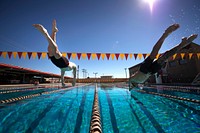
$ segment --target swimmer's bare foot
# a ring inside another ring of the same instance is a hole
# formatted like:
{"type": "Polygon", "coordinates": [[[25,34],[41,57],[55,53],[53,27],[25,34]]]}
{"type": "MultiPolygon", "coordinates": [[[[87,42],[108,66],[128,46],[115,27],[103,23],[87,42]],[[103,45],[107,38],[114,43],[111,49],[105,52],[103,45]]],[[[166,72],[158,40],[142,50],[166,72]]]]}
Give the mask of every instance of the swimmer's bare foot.
{"type": "Polygon", "coordinates": [[[56,20],[54,18],[52,25],[52,32],[58,32],[58,29],[56,24],[56,20]]]}
{"type": "Polygon", "coordinates": [[[167,36],[173,32],[173,31],[177,30],[180,26],[179,24],[174,24],[170,26],[165,30],[165,35],[167,35],[167,36]]]}
{"type": "Polygon", "coordinates": [[[40,24],[33,24],[33,26],[41,32],[41,33],[46,34],[47,32],[47,30],[40,24]]]}
{"type": "Polygon", "coordinates": [[[178,45],[182,48],[183,48],[190,44],[191,42],[197,38],[198,34],[194,34],[190,35],[187,39],[187,37],[182,38],[182,42],[178,45]]]}

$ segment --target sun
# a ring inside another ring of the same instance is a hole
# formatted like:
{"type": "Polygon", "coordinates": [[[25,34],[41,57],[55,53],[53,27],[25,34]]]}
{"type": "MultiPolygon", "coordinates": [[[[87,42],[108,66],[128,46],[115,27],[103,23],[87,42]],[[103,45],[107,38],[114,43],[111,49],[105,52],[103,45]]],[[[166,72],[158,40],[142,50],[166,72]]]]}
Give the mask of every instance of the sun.
{"type": "Polygon", "coordinates": [[[150,9],[151,13],[153,10],[153,6],[156,0],[143,0],[149,4],[150,9]]]}

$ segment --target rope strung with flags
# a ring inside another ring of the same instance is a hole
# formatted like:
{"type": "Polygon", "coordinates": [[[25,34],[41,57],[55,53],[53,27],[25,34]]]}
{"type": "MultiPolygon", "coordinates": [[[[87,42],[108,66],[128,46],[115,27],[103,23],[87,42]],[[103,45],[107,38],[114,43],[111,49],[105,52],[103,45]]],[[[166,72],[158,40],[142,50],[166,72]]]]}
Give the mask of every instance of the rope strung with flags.
{"type": "MultiPolygon", "coordinates": [[[[68,58],[69,59],[76,59],[80,60],[83,59],[94,60],[96,59],[101,60],[99,59],[106,60],[104,59],[111,60],[117,60],[122,59],[120,60],[137,59],[144,59],[148,57],[149,55],[149,53],[78,53],[72,52],[74,53],[66,52],[62,52],[62,54],[63,56],[68,58]]],[[[48,53],[46,52],[22,52],[4,51],[0,51],[0,57],[11,59],[12,58],[17,59],[27,59],[25,58],[32,59],[47,59],[48,57],[48,53]]],[[[173,60],[177,58],[182,58],[180,59],[189,58],[187,59],[195,58],[200,59],[200,53],[176,53],[170,58],[173,60]]],[[[163,54],[158,54],[156,58],[158,58],[163,54]]]]}

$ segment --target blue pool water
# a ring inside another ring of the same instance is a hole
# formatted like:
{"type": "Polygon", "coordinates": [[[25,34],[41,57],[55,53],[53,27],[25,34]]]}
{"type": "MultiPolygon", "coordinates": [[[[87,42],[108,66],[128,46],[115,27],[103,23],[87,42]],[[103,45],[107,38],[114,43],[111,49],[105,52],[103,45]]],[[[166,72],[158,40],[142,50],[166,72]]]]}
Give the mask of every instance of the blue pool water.
{"type": "MultiPolygon", "coordinates": [[[[136,89],[130,92],[126,89],[114,87],[109,87],[103,88],[98,86],[99,105],[101,117],[102,129],[104,133],[156,133],[166,132],[173,133],[196,133],[200,132],[200,104],[187,101],[179,100],[146,93],[142,93],[136,89]]],[[[33,132],[35,133],[40,132],[44,132],[85,133],[89,133],[94,95],[94,90],[95,86],[92,85],[86,86],[62,90],[61,89],[57,92],[46,94],[42,92],[57,90],[57,88],[42,89],[34,90],[27,90],[3,94],[0,95],[2,101],[11,97],[17,97],[20,95],[27,95],[31,93],[40,93],[41,95],[35,97],[22,100],[11,103],[1,104],[0,109],[0,132],[5,133],[22,132],[26,133],[33,132]]],[[[180,96],[190,98],[200,99],[199,94],[190,94],[182,92],[171,92],[172,95],[180,96]]],[[[164,93],[169,94],[169,92],[161,92],[164,93]]]]}

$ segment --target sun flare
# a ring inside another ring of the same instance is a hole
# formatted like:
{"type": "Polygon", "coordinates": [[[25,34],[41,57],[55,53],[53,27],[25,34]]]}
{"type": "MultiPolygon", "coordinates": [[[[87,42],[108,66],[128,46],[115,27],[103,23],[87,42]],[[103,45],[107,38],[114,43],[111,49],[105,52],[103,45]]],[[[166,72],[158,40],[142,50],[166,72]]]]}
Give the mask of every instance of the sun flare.
{"type": "Polygon", "coordinates": [[[151,13],[153,10],[153,6],[156,0],[144,0],[145,2],[149,4],[150,9],[151,13]]]}

